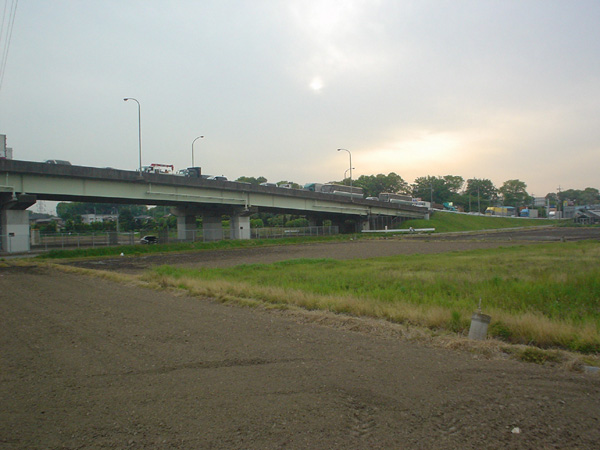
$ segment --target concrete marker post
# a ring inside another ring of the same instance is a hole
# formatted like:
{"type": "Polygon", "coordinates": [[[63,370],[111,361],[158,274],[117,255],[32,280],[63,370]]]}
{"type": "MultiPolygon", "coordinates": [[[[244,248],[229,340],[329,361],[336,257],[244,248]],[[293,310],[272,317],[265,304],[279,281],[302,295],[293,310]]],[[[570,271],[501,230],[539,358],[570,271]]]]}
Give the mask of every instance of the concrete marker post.
{"type": "Polygon", "coordinates": [[[487,336],[487,332],[488,326],[491,320],[491,316],[481,313],[481,300],[480,298],[478,310],[472,315],[469,333],[468,338],[472,340],[485,340],[487,336]]]}

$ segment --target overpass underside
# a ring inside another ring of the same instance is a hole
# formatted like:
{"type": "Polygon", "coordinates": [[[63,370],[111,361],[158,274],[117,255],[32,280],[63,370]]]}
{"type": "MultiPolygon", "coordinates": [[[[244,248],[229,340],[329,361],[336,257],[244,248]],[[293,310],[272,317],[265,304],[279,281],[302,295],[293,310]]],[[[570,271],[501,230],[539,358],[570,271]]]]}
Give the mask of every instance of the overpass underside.
{"type": "Polygon", "coordinates": [[[355,223],[355,231],[376,227],[383,222],[387,224],[410,218],[428,218],[427,209],[407,205],[387,204],[376,201],[349,198],[337,195],[274,187],[256,186],[238,182],[218,181],[159,174],[141,174],[137,172],[74,166],[60,166],[20,161],[0,160],[0,204],[2,244],[2,252],[29,251],[29,229],[27,208],[39,200],[69,201],[155,205],[169,205],[177,218],[179,240],[188,240],[191,234],[195,234],[197,216],[202,218],[205,238],[222,236],[221,219],[224,214],[230,217],[232,239],[250,239],[250,216],[257,212],[269,212],[305,215],[313,225],[327,219],[344,229],[348,221],[355,223]],[[25,227],[28,235],[23,238],[25,227]]]}

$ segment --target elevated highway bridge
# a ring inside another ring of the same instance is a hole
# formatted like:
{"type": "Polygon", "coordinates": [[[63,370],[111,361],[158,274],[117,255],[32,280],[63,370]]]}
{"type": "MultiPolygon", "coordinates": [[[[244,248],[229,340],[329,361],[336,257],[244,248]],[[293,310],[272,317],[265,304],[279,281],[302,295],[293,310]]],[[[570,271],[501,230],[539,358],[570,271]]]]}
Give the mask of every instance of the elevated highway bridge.
{"type": "Polygon", "coordinates": [[[221,215],[230,215],[231,235],[232,239],[250,239],[250,215],[260,211],[304,215],[314,224],[321,220],[328,219],[338,225],[350,220],[354,222],[357,231],[361,229],[372,229],[385,218],[399,219],[428,218],[429,212],[426,208],[371,200],[351,198],[339,195],[268,186],[258,186],[239,182],[211,180],[167,174],[146,173],[114,169],[52,164],[4,159],[0,161],[0,234],[2,238],[2,251],[29,251],[29,217],[27,209],[38,200],[69,201],[155,205],[168,205],[177,217],[178,238],[184,240],[190,238],[196,227],[196,216],[202,216],[205,240],[222,235],[221,215]]]}

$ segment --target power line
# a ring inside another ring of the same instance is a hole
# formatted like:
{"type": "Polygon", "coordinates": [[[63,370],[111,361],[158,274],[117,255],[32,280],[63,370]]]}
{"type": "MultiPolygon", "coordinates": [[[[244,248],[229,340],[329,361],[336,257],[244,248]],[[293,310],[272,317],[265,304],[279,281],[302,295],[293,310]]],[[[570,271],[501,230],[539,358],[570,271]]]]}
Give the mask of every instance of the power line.
{"type": "Polygon", "coordinates": [[[0,30],[0,43],[4,38],[4,43],[2,53],[2,57],[0,61],[0,92],[1,90],[6,68],[14,23],[18,4],[18,0],[12,0],[9,13],[8,21],[6,17],[6,12],[7,0],[5,0],[5,4],[2,22],[2,26],[0,30]],[[4,32],[5,24],[7,25],[6,32],[4,32]]]}

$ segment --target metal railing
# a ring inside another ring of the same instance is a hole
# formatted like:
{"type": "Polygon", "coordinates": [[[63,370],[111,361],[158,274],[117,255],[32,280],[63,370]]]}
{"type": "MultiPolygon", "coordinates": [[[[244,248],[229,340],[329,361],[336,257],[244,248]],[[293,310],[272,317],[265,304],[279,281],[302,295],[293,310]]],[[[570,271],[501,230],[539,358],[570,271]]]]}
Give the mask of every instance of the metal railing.
{"type": "Polygon", "coordinates": [[[339,234],[339,226],[314,226],[312,227],[283,227],[261,228],[255,228],[251,229],[251,238],[256,239],[262,239],[279,238],[299,236],[322,236],[339,234]]]}

